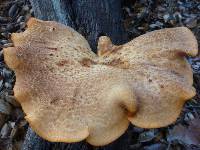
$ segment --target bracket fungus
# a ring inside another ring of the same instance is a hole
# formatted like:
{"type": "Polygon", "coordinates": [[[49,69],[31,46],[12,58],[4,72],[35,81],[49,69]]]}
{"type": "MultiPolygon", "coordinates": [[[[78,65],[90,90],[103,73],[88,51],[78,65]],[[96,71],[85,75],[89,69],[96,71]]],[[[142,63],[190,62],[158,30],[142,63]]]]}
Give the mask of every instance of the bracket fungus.
{"type": "Polygon", "coordinates": [[[191,31],[185,27],[169,28],[150,32],[138,37],[127,43],[119,46],[113,45],[109,38],[105,36],[100,37],[98,45],[98,55],[92,52],[88,43],[85,38],[71,28],[52,21],[43,21],[32,18],[28,21],[26,30],[22,33],[13,33],[11,38],[15,46],[3,49],[5,62],[9,67],[15,71],[16,77],[16,82],[14,88],[14,94],[16,98],[21,104],[30,125],[37,134],[47,140],[55,142],[76,142],[86,139],[90,144],[98,146],[105,145],[113,141],[123,134],[128,127],[130,122],[134,125],[144,128],[157,128],[166,126],[172,123],[177,119],[186,100],[192,98],[195,94],[195,90],[192,85],[193,83],[193,76],[191,68],[184,56],[193,56],[197,55],[198,49],[197,42],[191,31]]]}

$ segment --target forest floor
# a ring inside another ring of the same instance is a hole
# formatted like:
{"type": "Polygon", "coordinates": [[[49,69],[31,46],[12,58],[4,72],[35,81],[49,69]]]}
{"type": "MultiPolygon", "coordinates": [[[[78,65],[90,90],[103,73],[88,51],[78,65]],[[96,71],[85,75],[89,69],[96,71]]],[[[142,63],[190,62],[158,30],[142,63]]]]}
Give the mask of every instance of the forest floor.
{"type": "MultiPolygon", "coordinates": [[[[31,6],[28,0],[0,0],[0,150],[19,150],[22,146],[28,125],[28,124],[24,118],[23,112],[13,96],[13,91],[12,91],[15,81],[15,74],[5,66],[3,59],[2,48],[12,46],[12,42],[10,38],[11,33],[24,31],[26,27],[26,22],[30,17],[34,15],[31,9],[31,6]]],[[[124,20],[124,24],[130,40],[147,32],[163,28],[170,27],[185,26],[191,29],[196,37],[200,45],[200,0],[176,0],[178,1],[168,0],[164,1],[158,0],[125,0],[123,4],[124,20]]],[[[186,103],[182,111],[182,113],[175,123],[167,127],[163,128],[147,130],[141,128],[133,127],[132,143],[130,146],[130,150],[138,149],[145,150],[179,150],[186,149],[200,150],[200,57],[198,56],[194,58],[187,58],[192,67],[194,76],[194,86],[197,92],[196,96],[186,103]]]]}

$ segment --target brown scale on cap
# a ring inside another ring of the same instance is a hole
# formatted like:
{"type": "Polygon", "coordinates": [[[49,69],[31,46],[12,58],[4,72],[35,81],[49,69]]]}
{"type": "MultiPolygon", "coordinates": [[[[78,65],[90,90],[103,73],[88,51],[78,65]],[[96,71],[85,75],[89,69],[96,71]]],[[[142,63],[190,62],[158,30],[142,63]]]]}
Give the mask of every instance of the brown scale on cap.
{"type": "Polygon", "coordinates": [[[118,46],[113,45],[108,37],[101,37],[98,46],[99,51],[97,55],[92,52],[86,40],[78,33],[70,28],[55,22],[42,21],[32,18],[28,21],[28,27],[25,32],[12,34],[12,39],[15,46],[4,49],[4,56],[6,64],[15,71],[16,79],[14,90],[15,97],[21,104],[30,125],[35,131],[39,135],[47,140],[55,142],[76,142],[86,139],[90,144],[98,146],[107,144],[113,141],[123,134],[127,128],[130,122],[134,125],[145,128],[156,128],[166,126],[172,123],[177,119],[186,100],[192,98],[195,94],[195,90],[192,86],[193,80],[191,67],[186,60],[185,56],[195,56],[197,53],[197,42],[194,36],[190,30],[184,27],[165,29],[154,31],[138,37],[124,45],[118,46]]]}

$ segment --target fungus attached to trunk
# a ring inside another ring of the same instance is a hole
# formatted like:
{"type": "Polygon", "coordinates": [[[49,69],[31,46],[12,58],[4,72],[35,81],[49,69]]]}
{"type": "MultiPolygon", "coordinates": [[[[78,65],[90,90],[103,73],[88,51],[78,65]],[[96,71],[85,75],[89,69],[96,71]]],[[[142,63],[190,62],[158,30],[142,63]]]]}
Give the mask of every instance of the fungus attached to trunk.
{"type": "Polygon", "coordinates": [[[123,134],[128,127],[129,122],[139,127],[146,128],[155,128],[167,126],[175,121],[179,115],[186,100],[192,98],[195,94],[195,90],[192,85],[193,83],[192,70],[185,57],[186,56],[195,56],[197,53],[197,42],[194,36],[190,30],[184,27],[172,28],[154,31],[138,37],[124,45],[118,46],[113,45],[108,37],[99,38],[98,55],[92,52],[88,43],[82,36],[71,28],[55,22],[45,21],[41,21],[33,18],[28,21],[28,27],[25,32],[12,34],[12,39],[15,47],[4,48],[4,58],[7,65],[16,72],[16,82],[14,88],[14,93],[16,98],[21,104],[30,125],[36,133],[45,139],[55,142],[76,142],[86,139],[90,144],[98,146],[107,144],[113,141],[123,134]]]}

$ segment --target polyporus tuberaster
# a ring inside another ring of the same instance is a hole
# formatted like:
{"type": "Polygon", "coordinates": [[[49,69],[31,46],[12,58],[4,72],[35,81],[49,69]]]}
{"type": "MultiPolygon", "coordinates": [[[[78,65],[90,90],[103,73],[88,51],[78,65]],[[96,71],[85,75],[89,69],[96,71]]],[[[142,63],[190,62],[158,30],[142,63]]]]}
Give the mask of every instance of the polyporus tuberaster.
{"type": "Polygon", "coordinates": [[[164,29],[151,32],[138,37],[131,41],[121,46],[116,46],[112,44],[108,37],[100,37],[98,45],[98,55],[92,52],[88,43],[82,36],[71,28],[55,22],[41,21],[33,18],[28,21],[28,27],[25,32],[12,34],[12,39],[15,46],[4,49],[4,56],[6,64],[15,71],[16,79],[14,90],[15,97],[21,104],[30,125],[38,135],[50,141],[57,142],[76,142],[86,139],[90,144],[98,146],[108,144],[116,139],[125,132],[130,122],[134,125],[144,128],[156,128],[166,126],[174,122],[179,115],[185,101],[191,98],[195,95],[195,90],[192,86],[193,80],[191,67],[184,57],[188,55],[193,56],[197,55],[197,42],[194,36],[190,30],[184,27],[164,29]]]}

